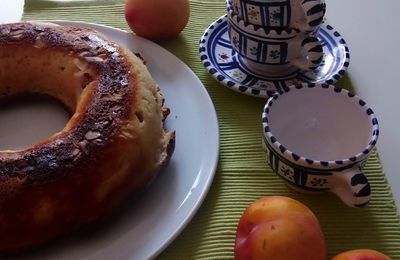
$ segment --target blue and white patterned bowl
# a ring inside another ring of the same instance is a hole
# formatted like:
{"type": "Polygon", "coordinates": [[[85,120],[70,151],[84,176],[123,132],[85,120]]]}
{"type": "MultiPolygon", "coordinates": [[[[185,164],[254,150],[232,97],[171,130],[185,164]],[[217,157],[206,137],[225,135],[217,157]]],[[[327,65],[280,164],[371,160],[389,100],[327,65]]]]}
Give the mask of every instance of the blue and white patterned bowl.
{"type": "Polygon", "coordinates": [[[287,0],[226,0],[227,7],[228,11],[231,10],[236,14],[247,22],[255,25],[259,25],[268,28],[279,30],[283,30],[293,28],[308,33],[316,31],[322,22],[326,11],[326,6],[324,0],[293,1],[287,0]]]}
{"type": "Polygon", "coordinates": [[[262,75],[252,70],[242,62],[242,59],[233,48],[230,41],[228,33],[228,19],[227,14],[214,21],[206,30],[200,40],[200,46],[199,50],[200,58],[203,64],[212,77],[224,86],[239,93],[262,98],[269,97],[278,91],[281,91],[294,84],[307,83],[315,83],[332,84],[343,77],[350,63],[350,52],[344,39],[332,26],[326,24],[322,24],[316,36],[321,42],[323,47],[324,57],[322,62],[318,68],[312,71],[301,71],[301,70],[278,77],[262,75]]]}
{"type": "Polygon", "coordinates": [[[243,57],[242,61],[253,70],[263,75],[270,75],[275,77],[285,75],[292,73],[300,69],[304,71],[311,71],[318,68],[323,58],[323,48],[319,39],[309,34],[301,33],[294,29],[280,30],[276,30],[247,23],[232,11],[228,11],[228,32],[232,47],[237,53],[243,57]]]}
{"type": "Polygon", "coordinates": [[[327,190],[333,192],[341,198],[345,204],[352,206],[363,206],[370,200],[370,187],[366,178],[361,169],[375,146],[379,135],[378,122],[373,112],[362,99],[348,91],[332,85],[308,84],[294,85],[282,92],[271,97],[265,105],[262,117],[263,127],[263,143],[266,153],[267,161],[275,172],[286,181],[296,186],[297,189],[318,191],[327,190]]]}

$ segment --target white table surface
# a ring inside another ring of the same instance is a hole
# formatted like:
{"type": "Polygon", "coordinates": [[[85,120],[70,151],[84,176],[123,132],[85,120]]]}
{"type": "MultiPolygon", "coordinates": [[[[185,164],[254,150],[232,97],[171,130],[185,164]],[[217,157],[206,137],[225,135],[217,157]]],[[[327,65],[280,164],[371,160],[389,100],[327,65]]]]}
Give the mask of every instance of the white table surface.
{"type": "Polygon", "coordinates": [[[356,91],[373,109],[378,118],[380,129],[380,136],[378,142],[378,150],[382,164],[393,193],[397,206],[400,207],[400,177],[399,172],[400,152],[396,149],[400,149],[400,101],[400,84],[399,80],[400,74],[399,70],[400,54],[399,49],[400,35],[397,28],[400,24],[398,20],[398,10],[400,10],[400,0],[384,0],[380,1],[366,0],[326,0],[328,22],[339,31],[346,41],[350,49],[351,58],[348,72],[356,91]]]}
{"type": "MultiPolygon", "coordinates": [[[[396,104],[400,103],[400,84],[398,79],[400,75],[399,69],[400,55],[398,48],[400,40],[399,25],[397,16],[400,9],[400,0],[384,0],[379,2],[371,0],[325,0],[327,5],[327,15],[328,23],[341,33],[349,46],[351,55],[350,67],[348,72],[357,92],[375,112],[379,120],[380,128],[380,138],[378,142],[378,149],[384,170],[393,192],[396,204],[400,206],[400,177],[397,163],[400,162],[400,154],[397,150],[400,146],[400,109],[396,104]]],[[[0,22],[9,22],[18,21],[22,14],[24,0],[0,0],[0,22]]]]}
{"type": "Polygon", "coordinates": [[[23,11],[24,0],[10,0],[12,1],[6,0],[0,0],[0,23],[11,22],[19,21],[23,11]]]}

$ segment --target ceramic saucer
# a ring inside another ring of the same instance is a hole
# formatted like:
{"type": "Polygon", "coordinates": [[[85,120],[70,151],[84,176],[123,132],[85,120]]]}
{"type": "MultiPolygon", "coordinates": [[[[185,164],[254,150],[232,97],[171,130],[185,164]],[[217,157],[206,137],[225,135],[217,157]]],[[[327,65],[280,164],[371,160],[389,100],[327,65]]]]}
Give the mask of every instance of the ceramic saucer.
{"type": "Polygon", "coordinates": [[[316,36],[322,42],[324,53],[324,58],[320,66],[315,70],[307,72],[299,70],[284,76],[276,77],[261,75],[253,71],[241,62],[241,57],[232,49],[228,34],[227,26],[228,20],[227,15],[224,15],[210,25],[204,33],[200,41],[200,57],[203,64],[211,75],[224,86],[244,94],[259,97],[268,97],[275,92],[284,90],[291,85],[303,83],[310,83],[333,84],[343,76],[349,65],[350,53],[345,41],[339,33],[331,26],[326,24],[322,24],[316,36]]]}

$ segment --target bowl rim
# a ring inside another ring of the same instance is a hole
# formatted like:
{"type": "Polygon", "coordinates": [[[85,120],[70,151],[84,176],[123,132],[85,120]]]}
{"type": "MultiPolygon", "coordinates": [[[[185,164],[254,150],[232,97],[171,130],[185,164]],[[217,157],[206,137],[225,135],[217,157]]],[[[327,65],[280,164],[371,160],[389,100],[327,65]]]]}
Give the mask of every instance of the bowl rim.
{"type": "Polygon", "coordinates": [[[322,170],[327,170],[344,168],[348,168],[348,167],[366,159],[375,146],[379,135],[379,128],[378,121],[372,109],[365,104],[367,103],[358,96],[343,88],[328,84],[308,83],[310,84],[302,83],[304,84],[293,85],[282,91],[271,96],[266,103],[262,114],[263,136],[263,142],[274,150],[278,154],[293,164],[302,166],[308,168],[322,170]],[[280,143],[271,131],[269,120],[270,109],[273,103],[278,99],[286,95],[284,94],[291,91],[300,91],[304,88],[320,88],[327,89],[336,94],[341,94],[343,97],[353,99],[364,109],[371,122],[371,135],[367,146],[363,148],[360,152],[350,157],[339,160],[317,160],[300,155],[286,148],[284,144],[280,143]]]}

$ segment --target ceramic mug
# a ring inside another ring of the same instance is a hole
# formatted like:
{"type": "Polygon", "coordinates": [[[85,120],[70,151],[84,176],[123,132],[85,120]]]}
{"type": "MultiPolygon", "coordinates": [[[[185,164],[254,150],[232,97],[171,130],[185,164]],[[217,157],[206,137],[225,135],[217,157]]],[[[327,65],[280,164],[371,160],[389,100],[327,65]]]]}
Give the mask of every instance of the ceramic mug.
{"type": "Polygon", "coordinates": [[[249,23],[275,29],[283,29],[294,28],[307,33],[315,31],[322,22],[326,11],[325,1],[321,0],[227,0],[227,4],[228,10],[231,9],[240,17],[249,23]]]}
{"type": "Polygon", "coordinates": [[[267,101],[262,115],[263,127],[263,144],[266,154],[267,161],[274,171],[295,189],[301,191],[329,191],[335,193],[345,204],[355,207],[361,207],[367,204],[370,199],[370,186],[366,177],[361,170],[369,155],[375,146],[379,135],[378,122],[372,110],[357,96],[343,89],[330,85],[304,84],[286,88],[284,92],[275,95],[267,101]]]}
{"type": "Polygon", "coordinates": [[[322,61],[323,57],[323,49],[319,39],[309,34],[301,33],[293,29],[279,31],[272,29],[267,30],[263,27],[250,24],[247,23],[236,14],[231,11],[228,14],[228,32],[232,47],[239,55],[239,61],[246,67],[253,72],[263,75],[277,76],[286,75],[300,70],[309,71],[317,68],[322,61]]]}

